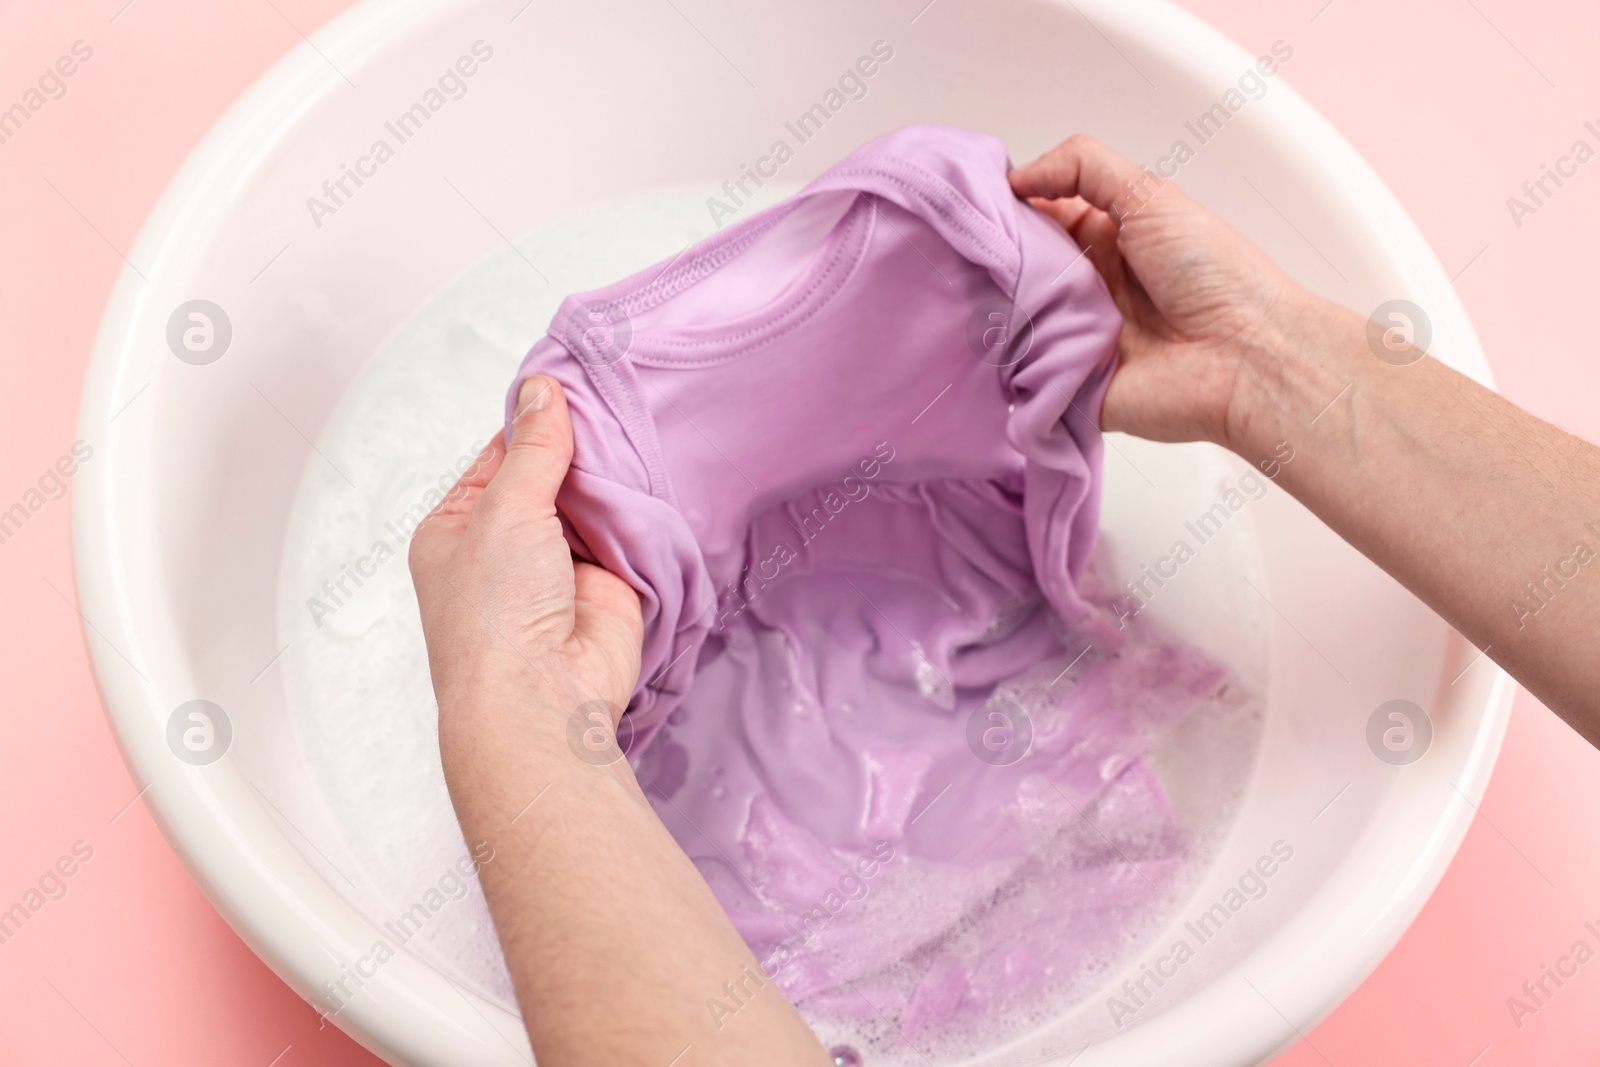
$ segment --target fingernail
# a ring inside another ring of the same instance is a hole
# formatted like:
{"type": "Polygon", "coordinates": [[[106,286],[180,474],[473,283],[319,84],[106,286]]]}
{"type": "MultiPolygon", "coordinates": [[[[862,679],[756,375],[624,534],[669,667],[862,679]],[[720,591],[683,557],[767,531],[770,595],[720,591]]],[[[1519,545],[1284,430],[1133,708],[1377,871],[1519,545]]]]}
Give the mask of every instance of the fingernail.
{"type": "Polygon", "coordinates": [[[519,407],[515,418],[519,419],[526,413],[540,411],[548,407],[553,397],[553,381],[542,375],[532,375],[524,381],[519,391],[518,401],[519,407]]]}

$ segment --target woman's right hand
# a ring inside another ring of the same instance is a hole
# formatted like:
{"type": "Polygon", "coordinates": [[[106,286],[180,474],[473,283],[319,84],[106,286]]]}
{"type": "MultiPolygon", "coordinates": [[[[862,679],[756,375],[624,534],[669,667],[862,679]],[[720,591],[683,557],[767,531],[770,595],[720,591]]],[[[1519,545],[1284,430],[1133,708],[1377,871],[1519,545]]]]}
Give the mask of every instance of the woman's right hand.
{"type": "Polygon", "coordinates": [[[1102,276],[1124,318],[1117,370],[1111,381],[1101,415],[1101,427],[1160,441],[1208,440],[1257,460],[1251,453],[1271,444],[1250,439],[1262,403],[1268,403],[1277,365],[1307,350],[1335,316],[1360,320],[1303,290],[1247,239],[1177,186],[1080,133],[1010,173],[1012,190],[1058,221],[1073,237],[1102,276]]]}

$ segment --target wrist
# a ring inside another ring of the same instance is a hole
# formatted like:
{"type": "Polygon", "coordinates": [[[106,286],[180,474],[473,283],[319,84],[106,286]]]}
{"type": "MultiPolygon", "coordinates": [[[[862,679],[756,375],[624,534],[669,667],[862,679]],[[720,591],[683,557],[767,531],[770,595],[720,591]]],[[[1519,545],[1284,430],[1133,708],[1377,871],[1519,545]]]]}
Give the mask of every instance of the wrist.
{"type": "Polygon", "coordinates": [[[440,715],[463,713],[488,702],[491,696],[497,700],[518,698],[525,702],[530,695],[537,693],[541,678],[547,674],[500,641],[497,647],[477,647],[447,651],[444,655],[431,656],[431,675],[440,715]]]}
{"type": "Polygon", "coordinates": [[[476,789],[499,781],[538,780],[541,787],[555,781],[587,789],[603,778],[623,784],[633,783],[632,770],[617,742],[615,727],[608,719],[609,704],[597,701],[584,702],[521,685],[487,683],[440,698],[438,726],[440,750],[446,782],[454,793],[460,788],[476,789]]]}
{"type": "Polygon", "coordinates": [[[435,681],[441,743],[468,737],[493,744],[514,747],[534,758],[550,757],[559,762],[603,766],[621,758],[622,752],[617,746],[617,724],[624,709],[579,684],[568,664],[558,657],[531,662],[519,656],[490,656],[462,664],[448,682],[435,681]]]}
{"type": "Polygon", "coordinates": [[[1362,367],[1359,359],[1364,350],[1365,322],[1352,311],[1296,287],[1290,296],[1278,303],[1236,347],[1237,373],[1224,424],[1223,440],[1218,442],[1253,463],[1267,462],[1323,428],[1346,421],[1334,418],[1331,410],[1350,399],[1349,393],[1362,367]]]}

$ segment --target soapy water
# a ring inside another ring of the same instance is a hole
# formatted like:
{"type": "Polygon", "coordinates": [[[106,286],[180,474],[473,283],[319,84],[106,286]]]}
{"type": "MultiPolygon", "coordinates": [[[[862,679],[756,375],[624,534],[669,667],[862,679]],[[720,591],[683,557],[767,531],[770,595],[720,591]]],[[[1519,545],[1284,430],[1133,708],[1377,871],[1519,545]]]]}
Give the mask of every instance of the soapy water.
{"type": "MultiPolygon", "coordinates": [[[[1228,676],[1149,728],[1142,755],[1103,769],[1096,789],[1078,793],[986,743],[1022,725],[1045,736],[1060,710],[1037,677],[1013,685],[1000,719],[981,718],[973,767],[1016,777],[1014,814],[1028,832],[1024,851],[981,861],[933,860],[902,848],[888,859],[865,854],[803,908],[791,908],[753,948],[828,1046],[847,1049],[864,1063],[1019,1063],[1106,1035],[1092,1025],[1043,1045],[1018,1040],[1091,994],[1171,917],[1225,833],[1245,784],[1259,731],[1265,629],[1258,602],[1237,598],[1237,574],[1254,575],[1256,555],[1247,521],[1222,527],[1178,577],[1136,616],[1115,600],[1133,653],[1198,642],[1228,676]],[[794,958],[774,967],[779,943],[794,958]]],[[[360,871],[348,894],[378,924],[391,922],[437,885],[440,873],[470,854],[453,816],[439,764],[436,714],[406,553],[411,530],[500,424],[505,384],[566,293],[597,287],[709,236],[704,189],[690,188],[609,204],[554,223],[473,270],[418,312],[350,387],[317,444],[333,464],[308,464],[293,510],[280,571],[279,630],[294,652],[285,659],[288,709],[323,805],[360,871]]],[[[407,934],[406,945],[459,982],[515,1010],[510,984],[480,891],[471,883],[407,934]]],[[[1148,474],[1127,469],[1109,452],[1097,575],[1109,602],[1121,576],[1134,578],[1183,518],[1154,511],[1140,489],[1148,474]]],[[[677,715],[668,735],[632,758],[658,809],[691,854],[704,843],[675,819],[660,778],[673,750],[694,752],[696,722],[677,715]]],[[[1092,656],[1044,661],[1038,669],[1067,688],[1114,667],[1092,656]]],[[[685,787],[718,799],[707,759],[666,771],[681,804],[685,787]]],[[[1188,500],[1227,492],[1226,471],[1190,463],[1188,500]]],[[[950,711],[955,696],[921,673],[930,705],[950,711]]],[[[739,1005],[721,990],[707,990],[708,1019],[739,1005]]],[[[726,904],[741,892],[717,881],[735,875],[701,865],[726,904]]],[[[685,708],[718,685],[714,661],[685,708]]],[[[996,618],[996,637],[1019,620],[996,618]]]]}
{"type": "MultiPolygon", "coordinates": [[[[765,588],[723,631],[717,653],[702,656],[694,688],[636,763],[639,780],[663,821],[695,862],[754,951],[764,976],[796,1002],[815,1028],[874,1051],[873,1063],[956,1057],[985,1050],[1044,1007],[1072,1003],[1140,923],[1170,911],[1192,860],[1191,840],[1144,757],[1150,742],[1206,704],[1226,705],[1222,665],[1146,617],[1089,647],[1033,598],[1033,612],[998,609],[1006,624],[982,629],[989,643],[964,649],[990,658],[1007,640],[1024,649],[1048,643],[1058,649],[997,683],[924,686],[920,675],[888,679],[840,652],[872,649],[860,662],[922,656],[870,625],[876,614],[838,597],[839,613],[812,618],[806,610],[830,599],[816,587],[841,578],[822,569],[765,588]],[[797,619],[810,624],[790,641],[797,619]]],[[[757,992],[748,986],[711,995],[707,1017],[721,1023],[757,992]]],[[[1107,580],[1096,572],[1082,586],[1091,602],[1108,602],[1107,580]]],[[[865,601],[877,602],[874,577],[857,573],[865,601]]]]}

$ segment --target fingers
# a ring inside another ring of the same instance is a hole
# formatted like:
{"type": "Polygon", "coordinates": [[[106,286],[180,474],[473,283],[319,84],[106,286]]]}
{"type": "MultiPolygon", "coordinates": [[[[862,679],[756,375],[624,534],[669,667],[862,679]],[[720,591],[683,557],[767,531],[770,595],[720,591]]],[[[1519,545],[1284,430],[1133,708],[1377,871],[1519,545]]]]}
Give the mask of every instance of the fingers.
{"type": "Polygon", "coordinates": [[[1118,226],[1110,216],[1078,197],[1056,200],[1032,198],[1030,204],[1056,221],[1070,234],[1074,241],[1105,279],[1108,285],[1114,287],[1123,280],[1123,264],[1117,246],[1118,226]]]}
{"type": "Polygon", "coordinates": [[[1080,229],[1092,215],[1105,216],[1080,197],[1073,197],[1054,199],[1039,197],[1029,197],[1029,202],[1032,206],[1050,216],[1069,232],[1082,248],[1083,242],[1079,240],[1080,229]]]}
{"type": "Polygon", "coordinates": [[[495,433],[456,482],[417,527],[407,556],[414,576],[439,558],[439,542],[452,543],[463,528],[480,495],[501,466],[505,452],[501,434],[495,433]]]}
{"type": "Polygon", "coordinates": [[[490,440],[475,457],[471,464],[448,490],[441,501],[432,509],[427,518],[466,514],[470,512],[479,494],[489,483],[501,465],[505,452],[503,443],[499,434],[492,434],[490,440]]]}
{"type": "Polygon", "coordinates": [[[475,458],[471,466],[463,473],[447,496],[447,500],[470,497],[487,486],[499,469],[504,459],[505,449],[502,435],[494,432],[486,445],[475,458]]]}
{"type": "Polygon", "coordinates": [[[624,580],[598,566],[582,561],[574,561],[574,613],[573,632],[582,642],[603,652],[612,663],[623,667],[620,673],[625,676],[626,688],[608,696],[620,707],[626,707],[638,676],[643,635],[642,609],[639,594],[624,580]]]}
{"type": "Polygon", "coordinates": [[[493,492],[502,492],[541,509],[553,509],[555,498],[570,465],[573,447],[570,417],[563,390],[552,378],[534,374],[524,381],[518,396],[518,411],[512,422],[511,437],[505,458],[493,480],[493,492]]]}
{"type": "Polygon", "coordinates": [[[1141,203],[1169,184],[1153,172],[1136,164],[1092,138],[1078,133],[1033,161],[1009,174],[1013,190],[1020,197],[1039,197],[1052,199],[1079,197],[1117,221],[1129,213],[1128,202],[1141,203]]]}

